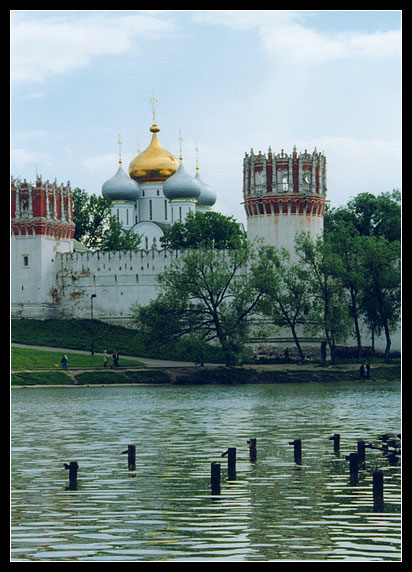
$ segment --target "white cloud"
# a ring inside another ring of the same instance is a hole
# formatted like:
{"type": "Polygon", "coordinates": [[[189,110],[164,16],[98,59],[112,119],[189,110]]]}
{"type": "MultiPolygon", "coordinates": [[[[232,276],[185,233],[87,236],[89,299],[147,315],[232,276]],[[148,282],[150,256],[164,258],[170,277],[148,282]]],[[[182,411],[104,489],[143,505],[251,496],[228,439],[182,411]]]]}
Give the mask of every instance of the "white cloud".
{"type": "Polygon", "coordinates": [[[264,50],[270,57],[274,57],[285,63],[308,65],[354,57],[359,58],[400,58],[401,52],[401,31],[394,31],[366,33],[349,31],[344,33],[324,33],[302,23],[305,17],[305,11],[271,10],[235,10],[231,11],[200,11],[194,15],[194,21],[224,25],[236,29],[257,28],[264,50]]]}
{"type": "Polygon", "coordinates": [[[135,48],[135,39],[156,39],[161,34],[172,31],[172,23],[149,14],[136,13],[114,17],[109,14],[98,12],[74,17],[70,13],[62,16],[52,16],[33,19],[16,14],[11,26],[11,76],[13,80],[42,82],[49,74],[66,72],[89,65],[93,58],[105,55],[124,53],[135,48]]]}

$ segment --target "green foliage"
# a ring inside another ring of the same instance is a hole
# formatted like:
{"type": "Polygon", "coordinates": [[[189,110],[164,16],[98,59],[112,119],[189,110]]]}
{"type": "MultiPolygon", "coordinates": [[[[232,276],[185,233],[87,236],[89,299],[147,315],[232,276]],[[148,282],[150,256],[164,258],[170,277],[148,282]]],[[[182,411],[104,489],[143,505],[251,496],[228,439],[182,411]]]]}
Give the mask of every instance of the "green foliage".
{"type": "Polygon", "coordinates": [[[316,333],[323,332],[331,354],[332,363],[335,363],[335,349],[338,343],[346,340],[350,330],[350,318],[344,290],[341,283],[335,278],[340,266],[339,257],[330,241],[319,237],[313,242],[306,233],[301,233],[296,239],[296,250],[302,261],[308,268],[308,280],[311,297],[310,310],[306,327],[316,333]]]}
{"type": "Polygon", "coordinates": [[[242,242],[246,240],[246,234],[241,228],[234,218],[225,216],[217,212],[209,211],[204,213],[200,212],[189,212],[184,222],[176,221],[160,240],[162,247],[169,249],[188,249],[204,247],[211,247],[217,249],[230,249],[237,248],[242,242]]]}
{"type": "Polygon", "coordinates": [[[73,219],[76,226],[75,234],[74,238],[92,250],[138,250],[141,240],[141,235],[131,232],[126,232],[123,228],[122,223],[118,221],[116,217],[111,216],[111,200],[103,196],[89,195],[83,190],[77,188],[73,190],[73,219]]]}
{"type": "Polygon", "coordinates": [[[218,342],[224,355],[226,366],[235,363],[241,358],[249,327],[247,319],[251,312],[257,310],[270,281],[269,273],[270,261],[264,249],[256,250],[244,240],[237,248],[220,251],[212,247],[202,247],[189,252],[178,259],[170,269],[163,272],[158,278],[163,292],[146,307],[135,306],[131,309],[140,331],[149,343],[160,346],[170,341],[189,335],[192,340],[196,339],[199,346],[213,340],[218,342]]]}
{"type": "Polygon", "coordinates": [[[326,232],[330,232],[337,223],[342,223],[349,229],[355,230],[362,236],[381,236],[386,238],[390,242],[401,240],[401,195],[399,190],[393,190],[392,193],[382,193],[377,196],[370,193],[360,193],[353,199],[348,202],[347,206],[336,209],[331,209],[325,213],[325,228],[326,232]]]}

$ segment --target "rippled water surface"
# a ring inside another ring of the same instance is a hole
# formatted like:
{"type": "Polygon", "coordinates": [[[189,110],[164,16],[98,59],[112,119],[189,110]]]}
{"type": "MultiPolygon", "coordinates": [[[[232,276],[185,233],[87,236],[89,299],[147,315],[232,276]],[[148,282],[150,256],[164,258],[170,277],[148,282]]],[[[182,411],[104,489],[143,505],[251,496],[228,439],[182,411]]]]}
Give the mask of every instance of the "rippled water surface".
{"type": "Polygon", "coordinates": [[[375,382],[179,387],[158,386],[13,388],[12,393],[12,507],[11,558],[15,561],[203,561],[335,560],[396,561],[401,560],[400,466],[390,466],[379,451],[367,450],[365,468],[360,471],[357,483],[350,479],[347,455],[356,451],[357,439],[376,442],[379,433],[400,432],[400,384],[375,382]],[[372,472],[383,469],[385,503],[383,512],[374,512],[372,492],[372,472]],[[227,480],[227,458],[220,455],[230,447],[237,447],[236,480],[227,480]],[[211,494],[210,472],[212,461],[221,462],[221,494],[211,494]],[[76,460],[79,465],[77,490],[68,490],[68,472],[63,465],[76,460]],[[136,444],[136,471],[128,471],[126,445],[136,444]],[[295,465],[291,440],[302,439],[302,466],[295,465]],[[250,462],[247,440],[257,438],[257,463],[250,462]],[[335,433],[342,435],[340,455],[335,454],[329,437],[335,433]]]}

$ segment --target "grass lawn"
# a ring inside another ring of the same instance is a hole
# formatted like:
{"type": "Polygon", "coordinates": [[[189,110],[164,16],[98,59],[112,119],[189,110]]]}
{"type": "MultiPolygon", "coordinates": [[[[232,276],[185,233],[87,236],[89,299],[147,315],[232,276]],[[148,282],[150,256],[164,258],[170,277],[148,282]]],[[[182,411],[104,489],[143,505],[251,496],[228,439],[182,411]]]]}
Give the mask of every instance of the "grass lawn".
{"type": "MultiPolygon", "coordinates": [[[[21,369],[52,368],[61,369],[61,359],[64,352],[59,352],[44,350],[36,350],[28,348],[21,348],[11,347],[11,365],[13,370],[21,369]]],[[[103,367],[103,356],[99,355],[91,355],[65,352],[68,359],[68,367],[86,368],[91,367],[103,367]]],[[[137,360],[128,360],[120,356],[119,362],[119,366],[124,367],[135,367],[145,365],[137,360]]],[[[109,363],[113,362],[109,354],[109,363]]]]}

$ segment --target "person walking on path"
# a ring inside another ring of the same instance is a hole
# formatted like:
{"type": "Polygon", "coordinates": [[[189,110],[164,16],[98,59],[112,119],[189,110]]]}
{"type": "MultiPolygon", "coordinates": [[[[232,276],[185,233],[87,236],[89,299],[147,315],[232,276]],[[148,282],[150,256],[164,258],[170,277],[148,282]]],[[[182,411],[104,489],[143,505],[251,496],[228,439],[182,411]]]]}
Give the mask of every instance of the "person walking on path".
{"type": "Polygon", "coordinates": [[[364,379],[365,377],[365,368],[364,364],[362,364],[359,371],[360,377],[360,379],[364,379]]]}
{"type": "Polygon", "coordinates": [[[67,365],[68,361],[67,357],[64,353],[61,360],[62,367],[63,369],[67,369],[67,365]]]}
{"type": "Polygon", "coordinates": [[[366,368],[365,366],[366,372],[366,377],[369,381],[370,377],[370,364],[368,363],[366,363],[366,368]]]}
{"type": "Polygon", "coordinates": [[[115,350],[112,355],[113,359],[113,363],[114,367],[118,367],[118,365],[119,353],[115,350]]]}
{"type": "Polygon", "coordinates": [[[107,351],[105,349],[104,351],[103,358],[104,362],[103,366],[106,367],[107,367],[108,359],[107,351]]]}

